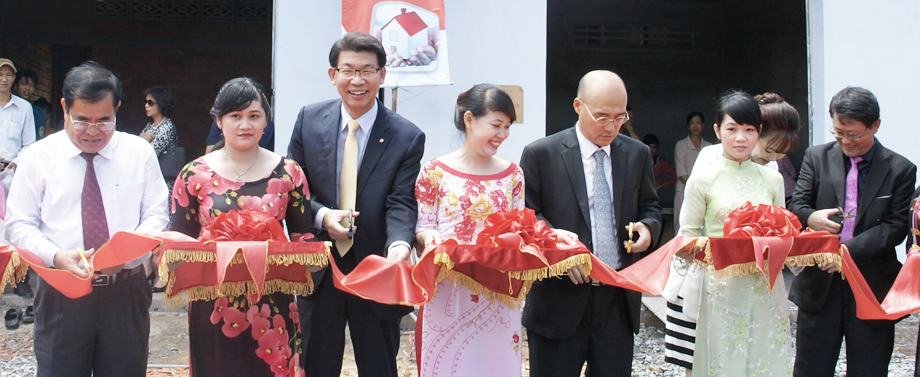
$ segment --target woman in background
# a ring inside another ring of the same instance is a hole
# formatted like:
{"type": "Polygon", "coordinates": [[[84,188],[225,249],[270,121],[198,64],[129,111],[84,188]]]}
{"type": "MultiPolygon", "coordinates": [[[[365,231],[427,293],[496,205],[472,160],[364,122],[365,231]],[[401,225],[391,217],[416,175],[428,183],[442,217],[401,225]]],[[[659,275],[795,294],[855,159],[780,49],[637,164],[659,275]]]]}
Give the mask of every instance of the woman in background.
{"type": "Polygon", "coordinates": [[[659,140],[655,134],[647,134],[642,140],[649,148],[652,157],[653,165],[653,173],[655,181],[656,190],[660,190],[675,184],[677,178],[674,168],[664,159],[659,156],[657,152],[659,148],[659,140]]]}
{"type": "Polygon", "coordinates": [[[148,88],[145,92],[145,115],[153,120],[147,124],[141,132],[140,136],[151,143],[158,157],[159,156],[176,147],[178,141],[176,129],[170,117],[174,113],[175,107],[175,99],[172,93],[168,88],[160,86],[155,86],[148,88]]]}
{"type": "Polygon", "coordinates": [[[686,125],[688,133],[687,137],[678,141],[675,147],[675,160],[677,179],[675,188],[674,209],[674,217],[675,233],[681,228],[679,222],[685,184],[693,168],[701,149],[711,144],[701,137],[704,121],[703,114],[697,111],[693,111],[686,117],[686,125]]]}

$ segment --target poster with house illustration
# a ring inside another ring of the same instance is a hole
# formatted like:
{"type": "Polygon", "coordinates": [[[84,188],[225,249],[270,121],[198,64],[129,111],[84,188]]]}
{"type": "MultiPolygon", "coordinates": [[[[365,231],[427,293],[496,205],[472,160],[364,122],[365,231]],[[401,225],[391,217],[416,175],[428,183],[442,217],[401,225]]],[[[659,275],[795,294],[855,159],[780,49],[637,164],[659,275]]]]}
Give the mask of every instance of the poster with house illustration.
{"type": "Polygon", "coordinates": [[[410,51],[414,50],[418,51],[418,48],[428,44],[428,25],[418,16],[418,12],[410,12],[406,13],[406,8],[402,8],[399,14],[394,17],[385,25],[380,29],[383,40],[381,41],[385,47],[404,57],[408,57],[410,51]]]}
{"type": "Polygon", "coordinates": [[[385,87],[433,85],[450,85],[450,80],[447,59],[447,41],[444,26],[444,9],[443,0],[415,0],[393,1],[363,0],[342,0],[343,32],[356,31],[369,33],[381,41],[387,53],[385,87]]]}

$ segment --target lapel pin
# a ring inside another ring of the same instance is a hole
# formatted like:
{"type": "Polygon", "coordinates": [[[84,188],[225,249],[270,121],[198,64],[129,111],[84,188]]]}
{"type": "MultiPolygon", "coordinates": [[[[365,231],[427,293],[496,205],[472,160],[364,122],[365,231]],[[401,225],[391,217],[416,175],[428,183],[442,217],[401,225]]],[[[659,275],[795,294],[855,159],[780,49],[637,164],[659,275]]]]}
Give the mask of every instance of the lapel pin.
{"type": "Polygon", "coordinates": [[[382,137],[380,140],[379,138],[379,143],[383,143],[384,141],[384,140],[382,137]]]}

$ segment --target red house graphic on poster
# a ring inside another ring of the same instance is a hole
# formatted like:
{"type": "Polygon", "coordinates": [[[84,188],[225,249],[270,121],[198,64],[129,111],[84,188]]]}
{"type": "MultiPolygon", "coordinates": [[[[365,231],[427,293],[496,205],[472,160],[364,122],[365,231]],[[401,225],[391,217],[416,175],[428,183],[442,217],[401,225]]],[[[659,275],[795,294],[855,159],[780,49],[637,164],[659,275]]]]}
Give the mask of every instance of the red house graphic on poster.
{"type": "Polygon", "coordinates": [[[406,8],[401,8],[401,14],[394,17],[385,25],[381,28],[383,41],[382,44],[386,47],[399,53],[404,59],[408,59],[412,50],[428,43],[427,36],[427,25],[419,16],[416,12],[406,12],[406,8]]]}

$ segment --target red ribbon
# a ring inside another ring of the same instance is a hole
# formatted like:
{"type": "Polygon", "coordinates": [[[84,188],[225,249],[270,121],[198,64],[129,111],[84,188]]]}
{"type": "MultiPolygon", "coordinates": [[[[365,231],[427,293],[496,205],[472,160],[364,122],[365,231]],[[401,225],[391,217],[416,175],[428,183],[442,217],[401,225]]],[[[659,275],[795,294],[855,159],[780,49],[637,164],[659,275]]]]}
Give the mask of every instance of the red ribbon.
{"type": "Polygon", "coordinates": [[[587,255],[589,251],[582,244],[572,245],[556,245],[554,232],[537,219],[531,209],[492,213],[485,221],[486,227],[480,232],[475,245],[459,245],[453,238],[438,245],[428,245],[416,267],[406,263],[400,263],[375,255],[367,256],[347,276],[341,272],[330,257],[334,283],[340,289],[363,298],[386,304],[421,305],[427,302],[433,295],[438,276],[445,264],[450,264],[450,270],[470,278],[489,291],[517,299],[528,280],[514,278],[515,273],[545,269],[581,254],[587,255]]]}
{"type": "Polygon", "coordinates": [[[274,217],[263,211],[243,210],[222,213],[203,229],[197,241],[192,239],[166,242],[161,248],[164,252],[156,257],[161,258],[167,253],[213,253],[216,263],[190,262],[182,264],[169,274],[176,279],[166,288],[164,299],[169,299],[188,289],[205,286],[218,287],[227,282],[253,282],[256,290],[247,296],[254,303],[264,293],[266,281],[277,280],[299,284],[311,284],[307,266],[299,263],[292,263],[288,265],[271,265],[268,258],[309,254],[322,254],[326,252],[326,246],[320,242],[288,242],[280,222],[274,217]],[[232,264],[233,259],[237,253],[241,254],[244,264],[232,264]]]}
{"type": "MultiPolygon", "coordinates": [[[[139,234],[127,232],[117,232],[87,260],[95,270],[102,270],[121,265],[138,258],[148,252],[161,243],[159,239],[139,234]]],[[[72,275],[69,271],[46,267],[42,259],[37,255],[25,249],[15,248],[21,258],[29,264],[33,269],[44,281],[69,298],[74,299],[88,295],[92,290],[91,284],[92,277],[82,278],[72,275]]]]}

